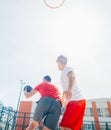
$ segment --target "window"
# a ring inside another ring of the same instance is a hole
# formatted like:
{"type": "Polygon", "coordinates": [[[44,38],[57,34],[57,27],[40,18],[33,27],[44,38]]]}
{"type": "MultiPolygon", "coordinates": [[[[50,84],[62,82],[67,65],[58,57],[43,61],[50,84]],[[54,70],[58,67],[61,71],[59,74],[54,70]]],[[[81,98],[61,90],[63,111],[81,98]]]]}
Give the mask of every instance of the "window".
{"type": "Polygon", "coordinates": [[[89,124],[90,123],[84,124],[84,130],[96,130],[95,125],[93,122],[89,122],[91,123],[89,124]]]}
{"type": "Polygon", "coordinates": [[[90,113],[89,108],[86,108],[85,110],[85,114],[83,114],[87,117],[90,117],[90,113]]]}
{"type": "Polygon", "coordinates": [[[90,116],[93,117],[94,115],[93,116],[93,112],[92,108],[88,109],[90,110],[90,116]]]}
{"type": "Polygon", "coordinates": [[[106,117],[110,117],[109,113],[108,108],[103,108],[103,116],[106,117]]]}
{"type": "Polygon", "coordinates": [[[103,113],[101,108],[97,108],[98,115],[99,117],[103,117],[103,113]]]}
{"type": "Polygon", "coordinates": [[[91,124],[84,124],[84,130],[92,130],[92,128],[91,124]]]}

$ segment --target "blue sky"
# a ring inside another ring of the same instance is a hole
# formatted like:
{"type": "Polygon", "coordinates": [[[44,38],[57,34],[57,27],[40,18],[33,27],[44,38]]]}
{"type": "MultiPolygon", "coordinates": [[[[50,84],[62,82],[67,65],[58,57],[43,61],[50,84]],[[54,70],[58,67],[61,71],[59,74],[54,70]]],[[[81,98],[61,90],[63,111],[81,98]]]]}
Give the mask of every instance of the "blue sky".
{"type": "MultiPolygon", "coordinates": [[[[12,106],[16,109],[20,88],[21,84],[20,81],[22,80],[29,84],[33,87],[42,81],[43,76],[47,74],[51,75],[52,79],[52,82],[58,86],[61,91],[59,79],[60,73],[57,68],[56,59],[58,55],[63,54],[68,57],[68,65],[73,67],[74,69],[78,85],[83,92],[86,98],[107,98],[111,97],[110,91],[111,89],[111,24],[111,1],[109,0],[72,0],[66,0],[63,6],[57,9],[51,9],[47,7],[42,0],[18,0],[1,0],[0,3],[0,60],[1,58],[0,67],[0,90],[1,88],[0,100],[2,100],[3,104],[7,106],[12,106]]],[[[31,100],[35,101],[39,99],[39,94],[34,97],[30,99],[26,99],[22,92],[21,100],[31,100]]]]}

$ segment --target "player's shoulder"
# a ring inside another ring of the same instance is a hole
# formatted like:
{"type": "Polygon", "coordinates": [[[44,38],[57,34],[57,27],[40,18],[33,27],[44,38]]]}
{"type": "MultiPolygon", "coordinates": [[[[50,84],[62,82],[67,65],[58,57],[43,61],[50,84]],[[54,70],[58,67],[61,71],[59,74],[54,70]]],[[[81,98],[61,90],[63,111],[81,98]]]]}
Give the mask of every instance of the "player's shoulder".
{"type": "Polygon", "coordinates": [[[64,72],[67,73],[71,72],[72,71],[73,73],[73,68],[69,66],[67,66],[64,68],[64,72]]]}

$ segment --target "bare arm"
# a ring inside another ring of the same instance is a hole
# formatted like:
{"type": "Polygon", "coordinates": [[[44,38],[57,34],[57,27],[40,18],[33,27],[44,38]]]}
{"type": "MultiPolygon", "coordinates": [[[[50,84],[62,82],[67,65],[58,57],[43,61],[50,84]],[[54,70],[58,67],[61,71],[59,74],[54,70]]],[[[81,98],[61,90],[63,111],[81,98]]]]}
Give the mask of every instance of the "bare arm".
{"type": "Polygon", "coordinates": [[[74,72],[72,71],[70,71],[67,75],[69,83],[68,90],[72,90],[73,86],[74,88],[75,79],[74,72]]]}
{"type": "Polygon", "coordinates": [[[33,88],[31,92],[24,91],[24,94],[26,98],[29,98],[36,94],[38,92],[35,90],[33,88]]]}
{"type": "Polygon", "coordinates": [[[73,71],[70,71],[67,75],[69,84],[68,89],[68,90],[64,92],[66,99],[70,99],[72,96],[72,90],[74,86],[75,81],[75,77],[73,71]]]}

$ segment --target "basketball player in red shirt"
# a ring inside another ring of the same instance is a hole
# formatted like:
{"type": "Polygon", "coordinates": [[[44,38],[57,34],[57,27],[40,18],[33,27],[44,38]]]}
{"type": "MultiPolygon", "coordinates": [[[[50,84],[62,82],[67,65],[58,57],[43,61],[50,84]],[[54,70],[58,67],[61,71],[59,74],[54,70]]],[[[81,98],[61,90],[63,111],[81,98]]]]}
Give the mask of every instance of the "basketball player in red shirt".
{"type": "Polygon", "coordinates": [[[44,126],[44,130],[56,130],[57,128],[58,123],[61,112],[61,101],[60,94],[56,86],[50,83],[51,82],[51,78],[48,75],[43,78],[43,82],[38,85],[33,89],[32,88],[31,92],[28,92],[24,90],[24,95],[25,93],[26,98],[29,98],[36,94],[38,92],[40,93],[41,97],[39,101],[35,110],[34,115],[32,121],[28,127],[27,126],[26,130],[35,130],[39,125],[43,118],[44,118],[44,123],[43,121],[44,126]]]}

